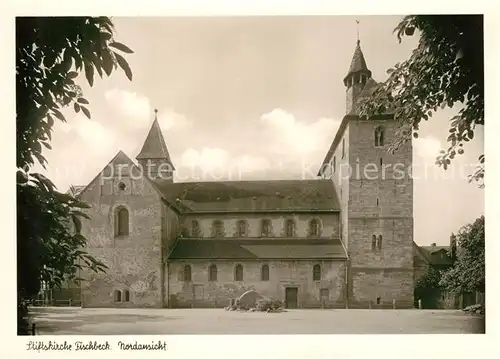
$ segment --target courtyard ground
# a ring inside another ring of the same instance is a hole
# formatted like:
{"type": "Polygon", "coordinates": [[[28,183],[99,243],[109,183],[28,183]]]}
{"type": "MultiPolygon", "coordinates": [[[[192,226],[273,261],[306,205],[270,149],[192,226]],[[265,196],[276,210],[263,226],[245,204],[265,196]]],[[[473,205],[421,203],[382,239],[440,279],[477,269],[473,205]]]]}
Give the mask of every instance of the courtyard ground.
{"type": "Polygon", "coordinates": [[[49,307],[32,308],[37,335],[106,335],[110,334],[121,335],[200,334],[441,334],[484,333],[484,318],[469,315],[457,310],[320,310],[308,310],[300,309],[277,313],[247,312],[233,312],[222,309],[92,309],[49,307]]]}

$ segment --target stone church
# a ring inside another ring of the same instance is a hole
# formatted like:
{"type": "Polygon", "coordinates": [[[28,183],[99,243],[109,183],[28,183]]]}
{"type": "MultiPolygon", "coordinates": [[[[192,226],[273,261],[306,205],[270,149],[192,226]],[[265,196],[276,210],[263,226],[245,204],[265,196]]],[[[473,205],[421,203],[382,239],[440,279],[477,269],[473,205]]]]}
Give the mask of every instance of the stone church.
{"type": "Polygon", "coordinates": [[[357,114],[358,100],[371,94],[377,86],[367,65],[358,40],[349,69],[343,81],[346,91],[346,113],[321,166],[317,179],[299,180],[197,182],[178,183],[171,178],[175,170],[156,117],[135,162],[120,150],[108,165],[77,195],[92,206],[87,211],[91,218],[84,223],[82,233],[88,240],[88,250],[109,267],[106,273],[83,273],[82,307],[145,307],[168,308],[191,307],[222,307],[249,289],[254,289],[262,295],[283,300],[288,308],[376,308],[393,307],[394,300],[398,308],[413,307],[414,274],[413,263],[413,182],[408,176],[396,176],[395,164],[412,165],[412,147],[410,143],[396,153],[388,153],[388,146],[394,138],[398,125],[390,114],[363,121],[357,114]]]}

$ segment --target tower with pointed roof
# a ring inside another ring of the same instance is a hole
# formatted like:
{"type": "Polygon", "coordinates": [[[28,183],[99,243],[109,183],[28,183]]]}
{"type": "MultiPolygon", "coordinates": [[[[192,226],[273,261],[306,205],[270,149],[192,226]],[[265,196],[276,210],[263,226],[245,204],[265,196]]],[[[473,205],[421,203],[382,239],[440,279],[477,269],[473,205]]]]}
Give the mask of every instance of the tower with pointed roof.
{"type": "Polygon", "coordinates": [[[344,77],[343,82],[347,89],[346,92],[346,113],[348,114],[353,112],[354,106],[356,100],[362,92],[364,88],[372,77],[372,73],[368,68],[360,45],[360,41],[358,38],[357,43],[349,69],[347,75],[344,77]]]}
{"type": "Polygon", "coordinates": [[[151,179],[167,179],[173,182],[173,175],[175,168],[172,162],[157,118],[158,110],[155,108],[155,118],[141,150],[136,158],[143,172],[143,175],[151,179]]]}
{"type": "Polygon", "coordinates": [[[367,307],[371,304],[375,307],[390,307],[394,299],[400,307],[413,307],[413,181],[406,170],[411,170],[412,160],[412,148],[411,140],[394,153],[389,152],[389,146],[398,134],[398,124],[390,113],[361,119],[358,111],[361,100],[371,95],[378,85],[368,67],[358,38],[351,62],[343,83],[346,88],[346,113],[324,160],[319,175],[331,179],[340,197],[341,209],[341,235],[349,255],[348,278],[348,299],[350,308],[367,307]]]}

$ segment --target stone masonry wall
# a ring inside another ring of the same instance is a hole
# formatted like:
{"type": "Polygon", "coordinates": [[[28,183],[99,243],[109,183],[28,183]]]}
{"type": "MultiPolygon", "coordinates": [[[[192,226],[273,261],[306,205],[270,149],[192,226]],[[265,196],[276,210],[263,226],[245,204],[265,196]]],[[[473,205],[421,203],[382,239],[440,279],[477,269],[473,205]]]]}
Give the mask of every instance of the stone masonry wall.
{"type": "Polygon", "coordinates": [[[161,204],[160,197],[145,178],[132,179],[127,172],[123,172],[121,178],[113,177],[104,179],[96,178],[82,194],[82,199],[90,204],[92,208],[86,211],[92,219],[83,222],[82,234],[88,239],[88,251],[108,266],[105,273],[84,272],[83,276],[88,280],[83,282],[83,307],[162,307],[161,281],[161,204]],[[129,212],[129,236],[114,237],[115,211],[118,206],[124,206],[129,212]],[[128,290],[130,294],[130,300],[126,302],[115,302],[113,294],[115,290],[128,290]],[[120,182],[125,184],[125,190],[119,188],[120,182]]]}
{"type": "Polygon", "coordinates": [[[260,237],[261,224],[261,220],[265,218],[271,220],[272,233],[270,238],[276,238],[285,237],[285,224],[287,219],[293,219],[295,222],[295,238],[308,238],[309,221],[314,218],[320,219],[321,225],[320,238],[339,238],[339,213],[317,214],[311,213],[309,214],[292,214],[288,215],[278,214],[269,215],[263,214],[235,214],[207,215],[188,215],[183,216],[183,224],[186,228],[189,235],[192,235],[191,224],[193,220],[197,220],[199,224],[202,237],[212,238],[212,225],[214,220],[220,220],[224,223],[225,237],[234,237],[237,233],[237,222],[244,219],[247,223],[247,237],[254,238],[260,237]]]}
{"type": "Polygon", "coordinates": [[[394,138],[398,122],[391,120],[373,120],[369,121],[355,120],[349,124],[350,138],[349,155],[351,167],[353,171],[349,181],[348,226],[350,266],[350,303],[350,307],[367,307],[369,301],[380,302],[380,306],[392,306],[392,300],[396,300],[400,307],[412,307],[414,282],[413,263],[413,184],[410,176],[404,174],[412,163],[411,142],[393,154],[388,152],[388,148],[394,138]],[[384,126],[384,147],[375,147],[374,138],[375,127],[384,126]],[[372,235],[382,235],[382,248],[372,249],[372,235]]]}
{"type": "Polygon", "coordinates": [[[206,261],[177,261],[169,264],[169,283],[168,294],[171,307],[223,307],[229,305],[229,298],[236,298],[248,290],[252,289],[267,297],[285,300],[285,287],[298,287],[298,307],[321,307],[321,303],[324,302],[325,307],[345,307],[344,295],[345,267],[344,261],[311,261],[307,260],[295,261],[243,261],[237,262],[228,260],[206,261]],[[318,263],[322,265],[322,280],[313,282],[313,266],[318,263]],[[208,267],[212,264],[217,265],[218,273],[216,282],[209,282],[208,267]],[[234,282],[234,269],[237,264],[241,264],[243,268],[243,281],[234,282]],[[182,274],[185,264],[191,265],[192,275],[191,282],[184,282],[182,274]],[[261,267],[264,263],[269,265],[269,281],[261,281],[261,267]],[[324,298],[320,297],[320,289],[323,289],[324,298]]]}

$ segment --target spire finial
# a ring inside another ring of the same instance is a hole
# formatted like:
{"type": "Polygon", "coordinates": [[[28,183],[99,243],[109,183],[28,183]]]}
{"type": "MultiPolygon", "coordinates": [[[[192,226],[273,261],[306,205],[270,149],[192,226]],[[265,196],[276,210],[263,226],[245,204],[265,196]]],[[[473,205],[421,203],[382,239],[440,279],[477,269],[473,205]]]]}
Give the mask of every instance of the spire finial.
{"type": "Polygon", "coordinates": [[[360,21],[358,20],[356,20],[357,28],[357,42],[358,46],[360,44],[359,29],[359,25],[360,21]]]}
{"type": "Polygon", "coordinates": [[[157,120],[157,117],[158,109],[154,109],[155,115],[155,120],[157,120]]]}

